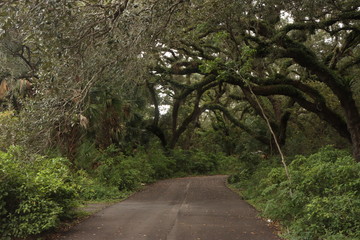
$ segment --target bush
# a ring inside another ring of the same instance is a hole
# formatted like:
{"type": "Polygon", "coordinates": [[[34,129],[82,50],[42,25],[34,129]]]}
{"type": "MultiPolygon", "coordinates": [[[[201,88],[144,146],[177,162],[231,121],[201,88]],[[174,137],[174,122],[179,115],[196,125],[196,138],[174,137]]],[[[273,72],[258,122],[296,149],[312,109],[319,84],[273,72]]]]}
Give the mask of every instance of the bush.
{"type": "Polygon", "coordinates": [[[194,150],[185,150],[177,149],[172,151],[172,157],[176,165],[175,170],[176,168],[177,175],[200,174],[205,174],[214,173],[219,170],[219,159],[217,154],[207,153],[202,152],[204,151],[194,150]]]}
{"type": "Polygon", "coordinates": [[[104,151],[103,159],[100,166],[97,169],[97,173],[101,181],[108,184],[112,186],[116,186],[120,191],[131,191],[136,189],[140,187],[142,183],[149,183],[155,180],[151,177],[154,175],[154,171],[148,161],[145,155],[141,153],[139,153],[133,156],[125,156],[113,146],[110,146],[105,153],[104,151]]]}
{"type": "Polygon", "coordinates": [[[0,227],[1,237],[5,239],[11,237],[24,237],[32,234],[36,234],[53,227],[58,223],[59,219],[68,217],[71,212],[72,208],[75,204],[79,187],[74,183],[68,167],[69,162],[63,158],[47,158],[35,155],[27,156],[23,154],[23,150],[18,147],[13,147],[6,153],[0,151],[0,227]]]}
{"type": "Polygon", "coordinates": [[[191,156],[189,160],[191,163],[191,173],[199,174],[203,174],[215,172],[218,168],[218,165],[217,160],[215,156],[211,154],[207,154],[201,151],[191,151],[191,156]]]}
{"type": "Polygon", "coordinates": [[[190,151],[186,151],[181,149],[174,149],[171,153],[171,157],[175,163],[175,169],[176,175],[180,176],[184,175],[184,176],[191,173],[192,165],[190,161],[189,162],[191,154],[190,151]]]}
{"type": "Polygon", "coordinates": [[[3,111],[5,112],[0,112],[0,130],[1,128],[0,135],[0,149],[3,150],[14,144],[15,144],[19,143],[23,133],[18,130],[22,127],[19,123],[19,118],[15,115],[13,111],[3,111]]]}
{"type": "Polygon", "coordinates": [[[96,148],[95,144],[88,140],[85,140],[85,141],[81,143],[77,149],[76,155],[76,159],[75,163],[77,168],[79,169],[83,169],[89,171],[90,171],[95,167],[98,162],[102,161],[103,156],[101,152],[101,151],[96,148]]]}
{"type": "Polygon", "coordinates": [[[337,150],[331,147],[327,147],[314,154],[307,157],[303,156],[297,156],[289,166],[291,177],[291,182],[286,178],[283,167],[266,167],[258,168],[247,184],[244,194],[253,200],[264,210],[263,214],[272,219],[279,220],[290,229],[289,239],[359,239],[360,237],[360,163],[356,163],[352,157],[345,151],[337,150]]]}
{"type": "Polygon", "coordinates": [[[174,171],[176,164],[174,159],[167,157],[164,153],[162,149],[156,148],[152,148],[147,152],[147,157],[151,166],[153,170],[152,178],[155,179],[163,179],[172,177],[174,175],[174,171]]]}
{"type": "Polygon", "coordinates": [[[78,170],[76,177],[76,182],[81,186],[81,190],[79,193],[80,200],[91,201],[108,200],[119,199],[123,198],[127,196],[128,192],[122,192],[117,188],[119,187],[109,185],[99,181],[97,178],[90,177],[84,170],[80,170],[79,172],[78,170]]]}
{"type": "Polygon", "coordinates": [[[222,167],[220,168],[226,170],[224,171],[230,174],[230,176],[227,181],[231,184],[237,183],[244,182],[249,179],[249,177],[253,175],[259,164],[260,164],[261,156],[258,152],[243,152],[240,156],[235,158],[236,157],[227,156],[229,157],[223,157],[224,160],[221,163],[222,167]]]}
{"type": "Polygon", "coordinates": [[[300,193],[304,196],[296,201],[297,208],[302,210],[292,228],[295,235],[298,235],[305,230],[312,238],[327,236],[328,239],[331,235],[341,234],[350,237],[360,237],[360,191],[360,163],[356,163],[352,157],[348,156],[346,152],[327,147],[307,158],[301,157],[297,157],[290,166],[293,177],[293,191],[300,193]],[[311,226],[310,229],[305,226],[311,226]]]}

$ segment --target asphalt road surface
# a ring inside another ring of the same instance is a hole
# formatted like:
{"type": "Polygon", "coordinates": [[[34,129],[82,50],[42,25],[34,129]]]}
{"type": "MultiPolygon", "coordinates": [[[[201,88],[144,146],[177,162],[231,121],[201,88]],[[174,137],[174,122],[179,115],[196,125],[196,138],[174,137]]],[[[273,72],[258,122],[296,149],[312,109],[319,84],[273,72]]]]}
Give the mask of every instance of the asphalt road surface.
{"type": "Polygon", "coordinates": [[[149,186],[142,191],[122,202],[104,209],[73,228],[58,239],[65,240],[163,240],[276,240],[280,239],[274,234],[274,230],[267,226],[265,222],[256,217],[257,213],[253,208],[225,186],[226,176],[210,176],[206,177],[193,177],[165,180],[149,186]]]}

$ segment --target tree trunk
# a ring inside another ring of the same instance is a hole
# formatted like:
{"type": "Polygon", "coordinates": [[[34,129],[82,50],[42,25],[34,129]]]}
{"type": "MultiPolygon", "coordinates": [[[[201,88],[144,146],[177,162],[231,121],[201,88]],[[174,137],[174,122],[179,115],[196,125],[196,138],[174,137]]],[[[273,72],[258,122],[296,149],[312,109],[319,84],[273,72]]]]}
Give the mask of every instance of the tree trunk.
{"type": "Polygon", "coordinates": [[[357,162],[360,162],[360,115],[355,102],[351,96],[344,96],[346,99],[341,100],[342,107],[344,108],[346,120],[348,128],[351,138],[353,152],[353,156],[357,162]]]}
{"type": "Polygon", "coordinates": [[[287,49],[287,55],[295,60],[299,64],[304,67],[317,76],[319,80],[327,85],[337,97],[339,99],[341,106],[345,113],[346,123],[353,149],[353,155],[356,161],[360,162],[360,113],[354,100],[352,91],[347,83],[337,71],[330,69],[316,57],[314,53],[309,50],[303,45],[295,42],[286,37],[285,36],[281,42],[280,40],[280,45],[287,49]]]}
{"type": "Polygon", "coordinates": [[[199,100],[197,100],[197,101],[192,112],[183,122],[179,128],[177,128],[173,134],[172,138],[169,144],[169,148],[171,149],[175,148],[176,145],[180,137],[185,131],[190,123],[194,121],[195,119],[201,115],[201,114],[205,109],[206,108],[201,108],[198,106],[199,102],[199,100]]]}
{"type": "Polygon", "coordinates": [[[358,123],[354,128],[350,130],[352,140],[353,150],[353,156],[357,162],[360,162],[360,124],[358,123]]]}
{"type": "Polygon", "coordinates": [[[166,138],[166,137],[164,133],[159,127],[154,125],[151,125],[146,128],[146,129],[152,133],[159,138],[160,141],[163,148],[166,149],[168,144],[166,138]]]}

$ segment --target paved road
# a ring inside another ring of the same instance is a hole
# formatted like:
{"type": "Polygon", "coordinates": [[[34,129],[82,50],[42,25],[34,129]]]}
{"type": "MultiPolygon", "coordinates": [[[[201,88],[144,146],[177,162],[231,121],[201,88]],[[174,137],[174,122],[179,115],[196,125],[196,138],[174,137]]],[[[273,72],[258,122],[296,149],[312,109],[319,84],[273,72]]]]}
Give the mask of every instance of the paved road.
{"type": "Polygon", "coordinates": [[[148,187],[124,201],[100,211],[59,238],[63,240],[160,240],[278,240],[266,223],[256,217],[256,211],[236,194],[229,190],[225,185],[226,176],[210,176],[208,177],[194,177],[174,179],[161,181],[148,187]]]}

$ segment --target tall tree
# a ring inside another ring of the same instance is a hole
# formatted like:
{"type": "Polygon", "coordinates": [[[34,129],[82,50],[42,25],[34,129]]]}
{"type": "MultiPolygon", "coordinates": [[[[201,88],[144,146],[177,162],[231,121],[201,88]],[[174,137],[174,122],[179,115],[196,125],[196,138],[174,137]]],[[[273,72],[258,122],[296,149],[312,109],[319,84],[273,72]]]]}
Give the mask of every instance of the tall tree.
{"type": "MultiPolygon", "coordinates": [[[[354,157],[360,161],[360,116],[354,93],[354,87],[359,80],[355,73],[359,65],[359,44],[360,40],[359,27],[359,1],[309,1],[284,3],[283,1],[270,0],[256,1],[237,1],[229,0],[225,1],[207,0],[189,4],[183,3],[183,8],[178,14],[166,33],[165,37],[160,40],[169,52],[179,53],[185,54],[188,58],[188,66],[200,62],[200,70],[204,73],[213,73],[219,81],[239,86],[245,94],[250,91],[259,96],[270,96],[281,95],[289,97],[297,104],[315,114],[334,128],[338,133],[352,144],[354,157]],[[322,84],[324,88],[328,89],[338,102],[337,106],[332,106],[333,97],[325,96],[320,89],[313,86],[314,81],[322,84]]],[[[189,69],[183,66],[182,71],[189,69]]]]}
{"type": "MultiPolygon", "coordinates": [[[[118,1],[82,1],[78,0],[56,1],[51,0],[41,1],[21,1],[5,0],[0,3],[0,33],[1,41],[5,43],[10,36],[18,44],[19,50],[13,51],[13,56],[29,69],[27,79],[32,83],[35,90],[35,96],[27,100],[20,114],[23,122],[29,132],[27,144],[39,150],[55,145],[63,145],[72,153],[81,138],[82,127],[86,121],[93,121],[97,118],[90,119],[89,109],[94,102],[94,92],[99,89],[104,93],[98,93],[98,97],[106,101],[102,96],[108,94],[107,89],[112,87],[113,96],[124,101],[133,100],[139,84],[143,82],[140,62],[141,46],[145,46],[151,33],[145,30],[150,29],[151,22],[149,10],[154,4],[144,5],[142,0],[137,3],[128,0],[118,1]]],[[[104,135],[117,131],[122,122],[116,120],[113,127],[104,129],[104,135]]],[[[124,115],[127,110],[122,108],[115,111],[124,111],[115,113],[106,119],[111,119],[117,115],[124,115]]],[[[108,141],[112,142],[113,137],[108,136],[108,141]]],[[[91,122],[91,126],[98,125],[91,122]]]]}

